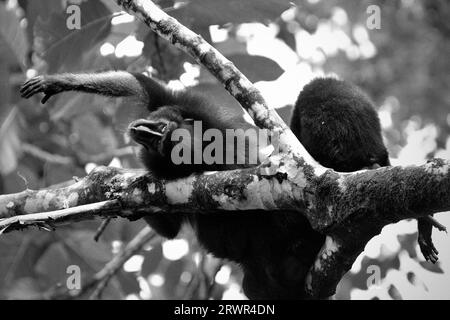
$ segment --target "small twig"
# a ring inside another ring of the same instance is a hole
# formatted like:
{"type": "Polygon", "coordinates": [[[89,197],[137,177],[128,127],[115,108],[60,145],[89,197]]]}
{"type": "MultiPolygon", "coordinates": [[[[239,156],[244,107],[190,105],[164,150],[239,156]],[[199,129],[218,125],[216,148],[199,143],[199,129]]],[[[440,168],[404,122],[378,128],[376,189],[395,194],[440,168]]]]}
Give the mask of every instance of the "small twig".
{"type": "Polygon", "coordinates": [[[110,216],[103,221],[97,230],[95,235],[94,238],[94,239],[97,243],[99,239],[102,233],[103,233],[110,222],[112,218],[110,216]]]}
{"type": "Polygon", "coordinates": [[[37,227],[50,226],[52,229],[54,224],[80,219],[83,220],[96,217],[94,215],[106,215],[104,214],[122,210],[119,200],[109,200],[60,210],[38,213],[14,216],[9,218],[1,219],[0,222],[0,234],[14,230],[18,230],[26,228],[30,226],[39,226],[37,227]]]}
{"type": "Polygon", "coordinates": [[[217,274],[221,269],[223,266],[224,264],[222,259],[216,266],[213,271],[212,275],[210,279],[209,284],[207,287],[207,298],[211,297],[211,295],[215,287],[216,281],[215,283],[215,278],[217,274]]]}
{"type": "Polygon", "coordinates": [[[203,300],[206,300],[208,297],[208,291],[210,280],[205,270],[206,260],[206,253],[203,252],[201,258],[200,265],[198,266],[197,273],[199,280],[197,291],[198,291],[198,297],[203,300]]]}
{"type": "Polygon", "coordinates": [[[33,145],[27,143],[23,143],[25,144],[22,144],[22,151],[31,155],[34,157],[39,159],[45,162],[63,165],[73,165],[75,162],[71,157],[63,156],[55,154],[50,153],[39,148],[33,145]]]}
{"type": "Polygon", "coordinates": [[[134,154],[133,147],[129,146],[109,151],[94,155],[82,154],[83,153],[78,154],[73,157],[63,156],[57,154],[53,154],[28,143],[22,144],[22,151],[31,155],[32,156],[45,162],[69,166],[69,165],[73,165],[78,162],[73,158],[76,157],[79,163],[84,164],[90,162],[96,163],[100,163],[111,159],[115,157],[121,157],[134,154]]]}
{"type": "Polygon", "coordinates": [[[186,287],[186,289],[183,295],[183,300],[191,300],[193,296],[199,285],[200,280],[199,279],[198,273],[197,273],[193,275],[186,287]]]}
{"type": "Polygon", "coordinates": [[[159,37],[155,34],[153,33],[152,35],[154,44],[161,68],[162,73],[162,77],[164,80],[167,74],[167,70],[165,64],[164,58],[161,51],[161,47],[159,41],[159,37]]]}
{"type": "Polygon", "coordinates": [[[90,299],[98,299],[103,291],[106,287],[109,281],[120,269],[125,262],[134,255],[138,252],[142,250],[144,246],[152,240],[156,238],[160,239],[154,231],[150,227],[146,226],[129,242],[122,252],[118,254],[108,263],[105,266],[102,270],[95,274],[89,286],[90,287],[96,286],[94,292],[90,295],[90,299]]]}
{"type": "Polygon", "coordinates": [[[188,284],[186,290],[183,295],[183,299],[188,300],[192,299],[196,291],[199,292],[198,297],[202,299],[206,300],[210,298],[212,293],[215,286],[215,277],[220,270],[224,263],[221,261],[216,265],[210,277],[205,270],[205,264],[206,260],[205,258],[205,254],[202,255],[197,271],[188,284]]]}
{"type": "Polygon", "coordinates": [[[153,244],[161,239],[151,228],[147,226],[140,231],[126,246],[123,250],[113,257],[111,261],[109,262],[89,280],[85,283],[79,291],[74,294],[67,288],[61,291],[60,288],[54,288],[44,297],[47,299],[76,299],[81,297],[92,290],[94,292],[90,295],[90,299],[95,299],[101,296],[102,292],[113,277],[120,269],[127,260],[140,251],[148,244],[153,244]]]}
{"type": "Polygon", "coordinates": [[[78,154],[79,161],[82,163],[86,163],[90,162],[95,163],[101,163],[105,161],[107,161],[115,157],[122,157],[135,154],[132,146],[128,146],[126,147],[125,147],[108,151],[94,155],[78,154]]]}
{"type": "Polygon", "coordinates": [[[17,175],[23,180],[25,187],[26,190],[30,189],[27,187],[29,187],[28,180],[18,171],[17,170],[17,175]]]}
{"type": "Polygon", "coordinates": [[[2,122],[0,126],[0,138],[3,138],[6,133],[14,122],[18,113],[18,110],[17,106],[14,106],[10,111],[6,117],[2,122]]]}

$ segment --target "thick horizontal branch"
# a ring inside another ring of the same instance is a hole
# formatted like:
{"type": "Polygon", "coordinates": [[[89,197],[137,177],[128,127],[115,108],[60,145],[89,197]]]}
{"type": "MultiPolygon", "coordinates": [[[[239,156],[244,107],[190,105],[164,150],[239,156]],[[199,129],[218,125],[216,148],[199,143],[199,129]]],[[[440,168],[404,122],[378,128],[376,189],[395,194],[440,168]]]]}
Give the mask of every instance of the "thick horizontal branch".
{"type": "Polygon", "coordinates": [[[450,162],[436,159],[421,166],[399,167],[390,167],[344,174],[329,170],[318,176],[312,167],[299,158],[288,155],[275,155],[258,167],[246,169],[199,174],[173,181],[158,180],[144,171],[99,167],[81,180],[66,188],[35,191],[29,190],[16,194],[0,196],[0,232],[8,232],[32,225],[43,228],[53,228],[58,224],[101,216],[119,216],[134,220],[153,213],[170,214],[197,212],[205,213],[250,210],[270,211],[274,214],[295,210],[306,216],[315,230],[327,235],[327,239],[305,282],[305,291],[311,298],[320,298],[332,295],[340,279],[350,267],[367,242],[380,231],[383,226],[402,220],[450,210],[450,162]]]}
{"type": "Polygon", "coordinates": [[[47,222],[52,225],[72,220],[89,219],[96,215],[115,215],[131,219],[136,219],[156,211],[163,211],[167,214],[198,212],[213,212],[251,210],[281,211],[286,210],[296,210],[305,215],[315,230],[341,238],[356,241],[375,235],[384,225],[408,218],[413,218],[450,209],[450,185],[449,162],[437,159],[420,166],[383,168],[344,174],[329,170],[321,176],[315,175],[312,168],[301,159],[280,155],[271,157],[269,161],[255,168],[199,174],[174,181],[158,180],[141,170],[129,170],[105,167],[99,167],[86,177],[66,188],[34,191],[28,190],[20,193],[0,196],[0,218],[9,220],[0,220],[0,227],[19,227],[47,222]],[[94,203],[96,205],[73,208],[94,203]]]}
{"type": "MultiPolygon", "coordinates": [[[[55,211],[51,214],[67,218],[67,208],[76,207],[98,202],[115,200],[120,203],[120,209],[114,207],[113,214],[132,219],[137,219],[152,212],[164,210],[168,214],[179,211],[185,212],[200,211],[229,211],[262,209],[260,210],[297,209],[302,196],[285,181],[275,176],[283,172],[274,172],[271,162],[255,168],[200,174],[181,179],[171,181],[159,180],[142,170],[129,170],[106,167],[99,167],[92,171],[89,175],[68,187],[58,189],[36,190],[26,190],[20,193],[0,196],[0,218],[9,218],[7,222],[18,223],[13,217],[22,216],[22,221],[32,222],[32,217],[28,214],[55,211]]],[[[89,218],[93,215],[85,212],[92,212],[91,208],[79,210],[72,213],[76,217],[89,218]]],[[[37,216],[35,221],[41,221],[43,216],[37,216]]],[[[4,228],[6,222],[1,221],[4,228]]],[[[279,156],[278,161],[278,167],[281,159],[279,156]]],[[[280,168],[281,171],[289,168],[280,168]]],[[[302,184],[307,182],[298,182],[302,184]]]]}
{"type": "Polygon", "coordinates": [[[421,166],[406,166],[386,167],[375,170],[362,171],[348,174],[340,174],[328,172],[323,177],[330,175],[335,176],[322,187],[316,189],[317,196],[316,201],[321,207],[316,214],[317,224],[316,229],[328,229],[327,233],[332,230],[339,229],[332,232],[347,239],[352,234],[358,238],[363,234],[374,234],[368,230],[364,230],[361,226],[373,227],[377,226],[382,227],[387,224],[394,223],[407,218],[415,218],[439,212],[450,210],[450,162],[442,159],[434,159],[421,166]],[[325,195],[326,188],[336,188],[340,191],[335,194],[325,195]],[[340,199],[333,199],[336,195],[340,199]]]}

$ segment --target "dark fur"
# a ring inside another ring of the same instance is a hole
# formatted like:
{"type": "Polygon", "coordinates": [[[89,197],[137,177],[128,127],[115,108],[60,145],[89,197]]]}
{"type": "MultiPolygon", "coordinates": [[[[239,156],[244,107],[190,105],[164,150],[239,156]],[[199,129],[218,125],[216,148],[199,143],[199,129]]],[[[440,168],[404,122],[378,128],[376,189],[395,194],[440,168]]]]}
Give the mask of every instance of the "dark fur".
{"type": "Polygon", "coordinates": [[[379,118],[369,98],[355,86],[343,81],[330,78],[317,78],[304,87],[297,100],[291,122],[291,129],[312,156],[324,166],[342,172],[348,172],[360,170],[364,168],[372,168],[376,163],[380,166],[386,166],[390,165],[387,151],[382,139],[379,118]]]}
{"type": "MultiPolygon", "coordinates": [[[[244,272],[243,288],[248,297],[254,299],[275,298],[302,298],[304,281],[307,271],[304,266],[310,266],[323,243],[324,237],[313,230],[306,219],[297,212],[285,212],[281,214],[257,211],[220,214],[202,214],[176,215],[158,214],[145,218],[160,235],[171,238],[177,235],[184,221],[189,221],[195,230],[200,243],[215,256],[232,260],[240,264],[244,272]]],[[[130,124],[130,136],[143,146],[140,154],[143,164],[154,174],[167,179],[181,177],[197,171],[231,169],[247,165],[192,165],[176,166],[172,163],[168,152],[173,145],[166,138],[173,128],[182,127],[191,130],[188,119],[202,120],[203,130],[210,128],[225,129],[245,129],[253,127],[242,119],[242,109],[214,105],[206,97],[186,91],[173,92],[158,82],[142,75],[122,72],[77,75],[69,74],[36,77],[25,83],[21,90],[22,95],[27,98],[39,92],[45,93],[44,102],[53,95],[62,91],[75,90],[114,96],[134,96],[146,104],[149,114],[147,120],[138,120],[130,124]],[[159,128],[159,124],[168,125],[162,140],[153,140],[152,136],[137,130],[141,122],[152,128],[159,128]]],[[[368,98],[357,88],[345,82],[332,79],[316,79],[304,88],[296,104],[291,125],[294,132],[314,158],[324,165],[339,171],[353,171],[368,167],[389,165],[388,154],[382,140],[379,119],[368,98]]]]}
{"type": "MultiPolygon", "coordinates": [[[[295,106],[291,123],[291,129],[311,155],[324,166],[342,172],[349,172],[386,166],[390,165],[387,150],[383,142],[379,118],[371,101],[359,88],[347,82],[331,78],[317,78],[305,86],[299,96],[295,106]]],[[[427,219],[419,218],[418,223],[419,235],[418,242],[422,253],[426,259],[434,263],[437,261],[437,252],[432,241],[432,225],[427,219]]]]}
{"type": "MultiPolygon", "coordinates": [[[[282,215],[275,215],[262,211],[219,214],[190,214],[183,217],[166,216],[150,217],[146,219],[157,232],[169,238],[176,236],[184,220],[189,222],[196,232],[199,241],[207,250],[216,256],[237,262],[242,266],[244,273],[243,288],[248,297],[253,299],[276,298],[290,298],[299,297],[303,290],[303,280],[307,271],[303,266],[310,265],[323,242],[323,236],[313,231],[305,218],[295,212],[287,212],[282,215]]],[[[254,127],[243,120],[241,109],[232,110],[215,106],[205,97],[185,91],[173,93],[166,90],[167,97],[159,100],[165,101],[165,106],[150,105],[149,109],[154,111],[148,116],[150,120],[165,119],[177,122],[178,127],[187,127],[180,119],[192,118],[196,120],[202,120],[203,129],[216,128],[223,132],[227,129],[246,129],[254,127]],[[177,109],[167,107],[168,102],[177,109]]],[[[155,155],[153,150],[142,148],[140,155],[143,162],[151,171],[168,178],[178,177],[198,171],[232,169],[247,166],[245,165],[205,165],[173,167],[170,157],[159,154],[155,155]]],[[[153,80],[136,76],[147,88],[154,85],[153,80]]]]}

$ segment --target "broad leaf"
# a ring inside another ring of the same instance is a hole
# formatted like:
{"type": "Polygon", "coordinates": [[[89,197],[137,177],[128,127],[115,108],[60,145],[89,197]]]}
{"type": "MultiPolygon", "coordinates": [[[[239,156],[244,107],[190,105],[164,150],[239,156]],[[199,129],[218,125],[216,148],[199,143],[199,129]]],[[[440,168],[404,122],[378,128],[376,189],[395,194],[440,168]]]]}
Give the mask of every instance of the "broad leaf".
{"type": "Polygon", "coordinates": [[[219,25],[223,25],[227,23],[232,23],[237,24],[251,22],[261,22],[265,23],[280,16],[280,14],[289,8],[291,1],[285,0],[229,0],[225,1],[221,0],[197,0],[183,1],[186,5],[182,4],[180,8],[170,11],[170,14],[184,24],[200,26],[219,25]]]}
{"type": "Polygon", "coordinates": [[[238,54],[231,56],[226,57],[231,60],[236,66],[249,80],[253,82],[262,81],[271,81],[275,80],[283,73],[283,69],[274,61],[265,57],[261,56],[253,56],[245,54],[238,54]]]}
{"type": "Polygon", "coordinates": [[[109,35],[111,28],[111,13],[103,3],[97,0],[92,0],[80,3],[81,17],[81,29],[69,30],[67,26],[67,19],[69,16],[64,12],[52,13],[48,21],[44,21],[40,16],[35,26],[35,49],[49,65],[49,73],[53,73],[62,68],[66,70],[76,69],[77,65],[88,51],[109,35]]]}

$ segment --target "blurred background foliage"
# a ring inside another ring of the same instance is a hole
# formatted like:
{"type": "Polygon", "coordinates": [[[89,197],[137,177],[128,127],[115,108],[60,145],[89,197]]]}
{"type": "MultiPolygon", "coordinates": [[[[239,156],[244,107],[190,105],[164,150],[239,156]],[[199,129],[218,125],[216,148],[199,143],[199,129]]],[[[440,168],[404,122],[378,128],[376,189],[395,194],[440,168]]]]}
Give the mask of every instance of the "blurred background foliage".
{"type": "MultiPolygon", "coordinates": [[[[288,121],[293,104],[301,88],[316,75],[333,74],[356,83],[369,93],[378,107],[387,144],[394,164],[421,164],[432,156],[450,159],[450,61],[450,4],[447,0],[425,1],[412,0],[376,1],[342,0],[251,0],[161,0],[156,2],[170,14],[213,44],[256,84],[271,105],[288,121]],[[375,4],[381,8],[381,29],[367,30],[368,6],[375,4]]],[[[124,12],[111,0],[0,0],[0,194],[67,184],[75,176],[81,177],[98,165],[139,167],[124,132],[128,123],[143,111],[131,101],[76,93],[65,93],[52,98],[44,108],[37,98],[22,100],[18,93],[20,84],[28,77],[42,73],[118,70],[146,72],[167,82],[174,88],[188,87],[214,97],[218,105],[237,103],[204,68],[195,65],[191,58],[154,34],[143,24],[124,12]],[[77,4],[81,10],[81,30],[68,30],[66,6],[77,4]]],[[[98,242],[92,240],[101,221],[76,223],[52,232],[29,230],[0,237],[0,298],[9,299],[39,298],[66,284],[68,265],[79,265],[85,282],[144,227],[143,221],[132,222],[116,219],[107,228],[98,242]]],[[[102,297],[109,299],[138,299],[245,298],[240,291],[241,274],[236,266],[204,254],[187,228],[178,239],[153,241],[126,262],[104,291],[102,297]]],[[[416,221],[404,221],[386,227],[381,234],[372,240],[339,285],[337,299],[450,299],[450,238],[436,232],[434,237],[441,258],[435,266],[425,262],[418,250],[416,221]],[[370,266],[379,266],[381,282],[367,287],[370,266]]],[[[450,227],[449,215],[437,215],[438,220],[450,227]]]]}

